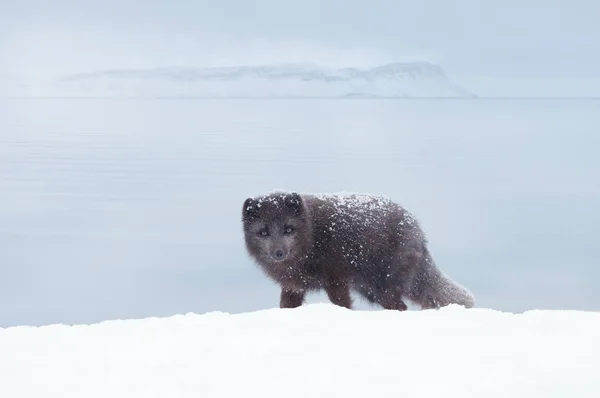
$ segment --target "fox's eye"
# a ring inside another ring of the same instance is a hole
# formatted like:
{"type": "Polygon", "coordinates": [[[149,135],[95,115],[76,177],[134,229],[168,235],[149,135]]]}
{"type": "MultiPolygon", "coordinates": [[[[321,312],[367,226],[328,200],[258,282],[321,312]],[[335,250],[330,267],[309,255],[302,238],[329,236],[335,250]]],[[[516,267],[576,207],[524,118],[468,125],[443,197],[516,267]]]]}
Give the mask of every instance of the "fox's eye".
{"type": "Polygon", "coordinates": [[[288,226],[289,227],[286,227],[284,231],[287,234],[291,234],[289,233],[293,232],[293,228],[288,226]]]}
{"type": "Polygon", "coordinates": [[[262,230],[260,233],[260,235],[264,236],[268,236],[268,232],[266,230],[262,230]]]}

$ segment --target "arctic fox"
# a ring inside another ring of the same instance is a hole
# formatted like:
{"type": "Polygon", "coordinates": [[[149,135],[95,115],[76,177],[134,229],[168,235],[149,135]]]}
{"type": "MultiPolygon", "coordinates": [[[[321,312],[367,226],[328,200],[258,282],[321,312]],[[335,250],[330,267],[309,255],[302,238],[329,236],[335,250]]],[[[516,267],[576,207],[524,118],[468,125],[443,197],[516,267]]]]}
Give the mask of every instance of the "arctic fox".
{"type": "Polygon", "coordinates": [[[294,192],[276,192],[244,200],[242,220],[246,247],[249,254],[269,277],[281,286],[280,308],[293,308],[303,305],[307,292],[324,289],[333,304],[352,309],[351,291],[355,291],[369,301],[384,308],[403,311],[408,308],[403,300],[407,299],[425,309],[438,308],[454,303],[470,308],[474,306],[474,299],[469,291],[443,274],[436,266],[428,250],[426,238],[416,219],[406,210],[388,198],[363,194],[302,195],[294,192]]]}

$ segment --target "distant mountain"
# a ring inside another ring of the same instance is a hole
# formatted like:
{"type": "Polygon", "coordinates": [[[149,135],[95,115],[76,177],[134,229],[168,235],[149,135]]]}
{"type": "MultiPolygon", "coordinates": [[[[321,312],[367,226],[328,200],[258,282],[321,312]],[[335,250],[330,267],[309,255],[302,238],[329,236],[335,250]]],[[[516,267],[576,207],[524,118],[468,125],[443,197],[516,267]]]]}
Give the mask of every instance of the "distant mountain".
{"type": "Polygon", "coordinates": [[[280,65],[203,68],[187,67],[143,69],[120,69],[65,76],[50,87],[51,95],[62,96],[141,97],[187,97],[210,98],[359,98],[471,97],[475,96],[447,77],[440,66],[424,62],[411,63],[395,63],[367,69],[347,68],[335,69],[309,64],[284,64],[280,65]]]}

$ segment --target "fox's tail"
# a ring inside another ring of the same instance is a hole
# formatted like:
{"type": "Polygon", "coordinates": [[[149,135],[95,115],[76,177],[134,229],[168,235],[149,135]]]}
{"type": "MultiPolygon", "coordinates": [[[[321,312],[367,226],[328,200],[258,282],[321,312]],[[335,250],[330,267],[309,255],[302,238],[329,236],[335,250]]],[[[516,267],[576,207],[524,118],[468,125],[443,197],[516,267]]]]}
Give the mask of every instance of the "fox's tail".
{"type": "Polygon", "coordinates": [[[475,303],[475,299],[471,292],[461,285],[448,277],[440,270],[436,266],[428,250],[425,248],[424,254],[421,266],[414,278],[409,289],[409,295],[412,300],[421,305],[422,309],[438,308],[453,304],[458,304],[468,308],[474,307],[475,303]]]}

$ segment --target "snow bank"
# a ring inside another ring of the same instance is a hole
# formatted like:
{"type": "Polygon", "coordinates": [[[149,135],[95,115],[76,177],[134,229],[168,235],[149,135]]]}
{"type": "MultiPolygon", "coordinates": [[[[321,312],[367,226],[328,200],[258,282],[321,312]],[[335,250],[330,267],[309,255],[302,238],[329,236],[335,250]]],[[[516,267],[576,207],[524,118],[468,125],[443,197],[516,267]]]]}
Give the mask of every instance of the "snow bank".
{"type": "Polygon", "coordinates": [[[277,309],[234,315],[219,313],[180,315],[162,319],[112,321],[86,326],[17,327],[0,330],[0,397],[82,398],[185,397],[395,397],[600,397],[600,313],[565,311],[533,311],[522,314],[514,314],[452,306],[436,311],[352,311],[326,304],[315,304],[292,310],[277,309]]]}

